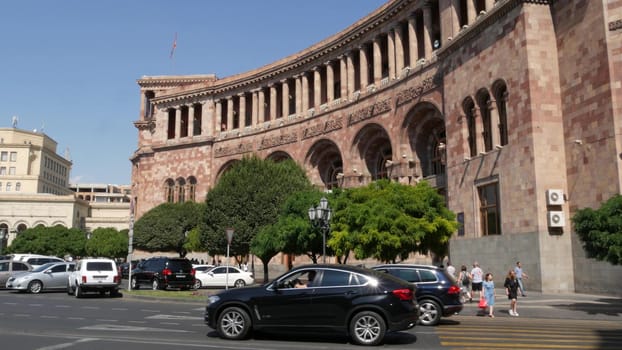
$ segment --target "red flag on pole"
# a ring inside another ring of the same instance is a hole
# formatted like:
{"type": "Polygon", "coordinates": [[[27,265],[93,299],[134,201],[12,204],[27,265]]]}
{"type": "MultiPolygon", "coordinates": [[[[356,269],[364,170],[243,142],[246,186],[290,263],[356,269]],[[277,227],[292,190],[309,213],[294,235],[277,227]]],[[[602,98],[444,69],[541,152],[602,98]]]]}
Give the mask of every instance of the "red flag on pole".
{"type": "Polygon", "coordinates": [[[175,35],[171,50],[170,55],[170,59],[172,59],[174,55],[175,50],[177,45],[177,33],[175,33],[175,35]]]}

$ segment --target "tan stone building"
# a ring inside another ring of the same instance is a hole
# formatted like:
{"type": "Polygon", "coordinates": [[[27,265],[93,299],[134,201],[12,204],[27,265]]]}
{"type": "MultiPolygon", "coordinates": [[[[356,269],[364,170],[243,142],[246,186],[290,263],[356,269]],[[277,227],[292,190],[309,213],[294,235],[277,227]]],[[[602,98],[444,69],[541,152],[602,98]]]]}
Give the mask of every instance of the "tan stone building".
{"type": "MultiPolygon", "coordinates": [[[[62,225],[66,227],[77,228],[91,231],[99,227],[113,227],[119,229],[127,229],[129,225],[129,189],[121,186],[107,187],[115,191],[106,195],[106,200],[99,201],[94,194],[93,201],[77,197],[73,190],[69,186],[69,179],[72,163],[67,157],[57,154],[57,142],[44,133],[15,128],[0,128],[0,232],[6,235],[0,242],[1,248],[8,246],[22,230],[40,225],[49,226],[62,225]]],[[[96,193],[94,186],[88,187],[96,193]]]]}
{"type": "Polygon", "coordinates": [[[622,117],[622,2],[603,1],[455,0],[392,0],[346,29],[302,51],[258,69],[223,78],[212,75],[174,76],[150,76],[139,79],[142,106],[137,122],[139,148],[132,157],[132,186],[138,215],[165,201],[201,200],[231,164],[252,153],[271,159],[293,158],[305,168],[313,183],[326,189],[363,185],[382,177],[409,184],[426,179],[447,197],[448,207],[458,214],[462,227],[449,244],[452,263],[470,265],[476,259],[484,269],[502,278],[519,259],[529,276],[528,288],[551,292],[618,292],[622,268],[587,259],[569,221],[578,208],[593,207],[621,191],[622,117]]]}

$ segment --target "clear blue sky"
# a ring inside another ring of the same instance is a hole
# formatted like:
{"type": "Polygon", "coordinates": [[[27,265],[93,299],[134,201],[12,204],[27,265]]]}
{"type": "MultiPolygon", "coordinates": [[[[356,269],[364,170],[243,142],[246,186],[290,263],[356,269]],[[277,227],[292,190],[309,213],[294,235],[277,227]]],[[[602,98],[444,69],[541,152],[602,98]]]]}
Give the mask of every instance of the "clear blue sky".
{"type": "Polygon", "coordinates": [[[254,69],[300,51],[342,30],[384,4],[386,0],[244,0],[233,1],[191,0],[174,1],[150,0],[111,0],[99,1],[77,0],[16,0],[3,2],[0,17],[0,127],[10,127],[12,115],[19,116],[18,129],[42,130],[58,143],[57,153],[61,155],[69,148],[73,164],[70,178],[71,182],[90,183],[129,184],[131,175],[130,156],[137,147],[137,130],[133,125],[139,114],[139,88],[135,81],[144,75],[215,74],[220,78],[254,69]],[[177,32],[177,46],[172,60],[169,55],[177,32]]]}

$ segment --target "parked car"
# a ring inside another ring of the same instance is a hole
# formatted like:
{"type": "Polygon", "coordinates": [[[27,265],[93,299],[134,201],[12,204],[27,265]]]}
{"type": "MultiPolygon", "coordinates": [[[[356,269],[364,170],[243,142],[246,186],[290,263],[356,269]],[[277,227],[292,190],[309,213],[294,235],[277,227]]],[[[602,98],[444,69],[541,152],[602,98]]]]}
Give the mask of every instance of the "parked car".
{"type": "Polygon", "coordinates": [[[16,261],[8,259],[10,260],[0,260],[0,288],[4,288],[9,278],[16,273],[21,272],[25,272],[30,271],[33,269],[31,265],[25,262],[16,261]]]}
{"type": "Polygon", "coordinates": [[[140,262],[132,272],[131,281],[131,289],[138,289],[142,286],[148,286],[154,290],[172,288],[178,288],[184,290],[193,288],[195,284],[195,271],[190,261],[184,258],[158,257],[152,257],[140,262]]]}
{"type": "Polygon", "coordinates": [[[238,268],[230,266],[217,266],[219,267],[214,267],[208,270],[200,271],[196,271],[195,278],[195,283],[194,287],[197,289],[204,287],[223,287],[227,286],[232,287],[242,287],[254,283],[254,278],[252,273],[244,271],[238,268]]]}
{"type": "Polygon", "coordinates": [[[131,263],[125,262],[121,264],[120,265],[121,272],[122,278],[129,278],[129,271],[135,269],[140,260],[132,260],[131,263]]]}
{"type": "Polygon", "coordinates": [[[445,269],[434,266],[424,265],[389,264],[372,267],[372,269],[390,274],[413,284],[417,286],[416,297],[420,307],[420,318],[419,320],[422,325],[429,326],[437,325],[440,321],[442,317],[448,317],[462,311],[463,305],[460,300],[460,289],[455,278],[448,273],[445,269]]]}
{"type": "Polygon", "coordinates": [[[323,332],[332,331],[348,334],[355,343],[363,345],[376,345],[382,342],[386,332],[404,330],[414,327],[418,317],[418,306],[413,294],[416,287],[390,275],[364,268],[345,265],[316,264],[297,267],[282,275],[272,282],[261,286],[233,289],[209,296],[204,318],[206,324],[217,331],[222,338],[233,340],[247,338],[252,330],[261,330],[271,332],[323,332]]]}
{"type": "Polygon", "coordinates": [[[71,262],[51,262],[43,265],[31,271],[18,273],[9,278],[6,284],[6,288],[16,290],[20,292],[27,292],[36,294],[42,291],[59,290],[65,290],[68,277],[75,268],[75,263],[71,262]]]}
{"type": "Polygon", "coordinates": [[[18,261],[25,262],[31,265],[34,269],[47,263],[54,262],[64,262],[64,259],[58,257],[35,254],[13,254],[13,260],[18,261]]]}
{"type": "Polygon", "coordinates": [[[75,295],[76,299],[82,297],[85,293],[92,292],[97,292],[101,295],[108,293],[112,297],[119,296],[119,288],[121,281],[120,272],[115,261],[107,258],[87,258],[79,260],[76,264],[75,271],[73,271],[65,281],[66,288],[68,295],[75,295]]]}
{"type": "Polygon", "coordinates": [[[209,264],[193,264],[193,267],[195,270],[197,274],[200,271],[204,271],[212,269],[212,268],[216,266],[209,264]]]}

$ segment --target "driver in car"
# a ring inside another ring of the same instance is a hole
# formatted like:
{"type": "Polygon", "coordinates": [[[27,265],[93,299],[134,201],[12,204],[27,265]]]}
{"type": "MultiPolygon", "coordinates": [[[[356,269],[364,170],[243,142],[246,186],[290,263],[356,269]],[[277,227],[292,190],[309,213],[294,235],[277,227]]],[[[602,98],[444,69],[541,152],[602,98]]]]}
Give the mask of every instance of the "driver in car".
{"type": "Polygon", "coordinates": [[[295,288],[307,288],[312,287],[313,281],[315,277],[316,273],[316,271],[312,270],[307,273],[307,280],[308,280],[306,284],[299,280],[296,280],[295,288]]]}

